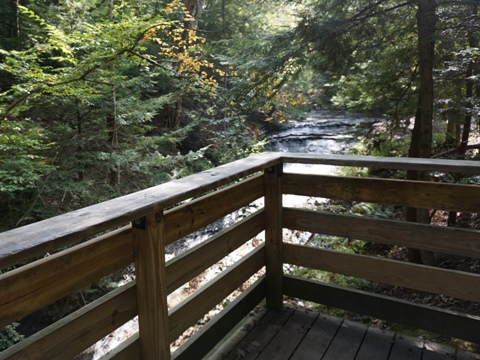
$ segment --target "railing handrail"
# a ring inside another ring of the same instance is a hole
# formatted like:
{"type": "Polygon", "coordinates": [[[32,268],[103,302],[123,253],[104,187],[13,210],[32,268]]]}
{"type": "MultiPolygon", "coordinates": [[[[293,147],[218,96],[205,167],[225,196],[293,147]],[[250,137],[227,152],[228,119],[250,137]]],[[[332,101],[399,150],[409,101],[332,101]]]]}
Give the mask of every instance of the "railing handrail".
{"type": "Polygon", "coordinates": [[[322,154],[281,153],[266,152],[150,188],[44,220],[8,231],[0,233],[0,270],[29,259],[41,256],[55,249],[75,243],[88,237],[116,227],[125,225],[158,209],[164,209],[238,179],[249,175],[280,163],[302,163],[324,165],[353,166],[374,168],[386,168],[400,170],[442,171],[480,174],[480,162],[469,160],[457,160],[361,156],[322,154]]]}
{"type": "Polygon", "coordinates": [[[413,170],[428,172],[450,172],[474,174],[480,174],[480,161],[468,160],[435,159],[431,158],[415,158],[364,156],[325,154],[285,153],[281,153],[281,163],[300,163],[326,165],[366,167],[373,169],[413,170]]]}
{"type": "Polygon", "coordinates": [[[87,207],[11,230],[0,234],[0,270],[38,256],[41,257],[52,250],[75,243],[90,236],[127,224],[159,209],[165,209],[181,202],[275,165],[281,161],[278,153],[265,153],[243,159],[163,184],[87,207]]]}

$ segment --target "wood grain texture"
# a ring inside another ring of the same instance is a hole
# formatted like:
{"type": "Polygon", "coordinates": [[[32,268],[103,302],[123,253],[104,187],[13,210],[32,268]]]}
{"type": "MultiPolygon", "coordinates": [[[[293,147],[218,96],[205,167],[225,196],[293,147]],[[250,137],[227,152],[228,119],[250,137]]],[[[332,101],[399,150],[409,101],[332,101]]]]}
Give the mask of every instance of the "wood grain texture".
{"type": "Polygon", "coordinates": [[[448,184],[414,181],[385,179],[365,178],[330,176],[304,175],[290,174],[286,173],[283,177],[283,193],[289,194],[320,197],[343,200],[373,202],[385,204],[431,209],[470,212],[477,213],[480,207],[477,201],[480,197],[480,186],[470,185],[448,184]]]}
{"type": "Polygon", "coordinates": [[[347,288],[289,276],[284,276],[284,283],[285,295],[341,309],[407,325],[416,328],[434,332],[476,343],[480,343],[480,316],[473,315],[421,305],[385,296],[347,288]]]}
{"type": "Polygon", "coordinates": [[[442,344],[429,341],[424,341],[424,348],[422,354],[422,360],[450,360],[456,357],[456,353],[455,348],[442,344]]]}
{"type": "Polygon", "coordinates": [[[278,153],[283,163],[323,164],[330,165],[364,167],[372,169],[418,170],[421,171],[456,172],[474,174],[480,174],[480,165],[478,161],[470,160],[456,160],[411,158],[399,157],[356,156],[348,155],[323,154],[287,153],[278,153]]]}
{"type": "Polygon", "coordinates": [[[61,360],[74,357],[98,341],[135,316],[137,312],[135,281],[115,290],[103,297],[71,314],[5,351],[0,354],[1,359],[56,359],[61,360]]]}
{"type": "Polygon", "coordinates": [[[259,246],[231,267],[220,274],[170,310],[170,336],[169,338],[172,342],[180,336],[180,335],[219,303],[265,265],[265,250],[264,246],[259,246]]]}
{"type": "Polygon", "coordinates": [[[144,228],[134,228],[135,259],[135,265],[137,288],[137,297],[140,341],[142,358],[146,360],[162,359],[170,360],[170,344],[168,336],[169,332],[165,258],[164,229],[164,219],[161,211],[145,216],[144,228]]]}
{"type": "Polygon", "coordinates": [[[100,360],[141,360],[141,349],[140,344],[139,333],[137,332],[125,340],[115,348],[99,359],[100,360]]]}
{"type": "Polygon", "coordinates": [[[480,283],[480,275],[476,274],[438,268],[404,262],[396,261],[383,258],[344,253],[328,250],[290,244],[284,244],[284,262],[296,265],[343,274],[377,282],[410,288],[416,290],[451,296],[465,300],[480,301],[480,293],[477,288],[480,283]]]}
{"type": "Polygon", "coordinates": [[[137,192],[28,225],[9,231],[0,233],[0,265],[2,269],[36,257],[42,257],[47,253],[59,248],[84,240],[88,237],[110,229],[128,224],[133,221],[159,209],[166,209],[183,201],[206,193],[222,186],[239,180],[245,177],[275,165],[281,160],[278,154],[265,153],[243,159],[189,176],[137,192]]]}
{"type": "Polygon", "coordinates": [[[65,251],[53,255],[6,273],[0,276],[0,327],[22,318],[70,294],[131,263],[133,259],[132,232],[129,227],[73,247],[65,251]]]}
{"type": "Polygon", "coordinates": [[[364,325],[348,320],[344,320],[341,325],[336,335],[322,359],[327,360],[333,360],[354,359],[363,341],[367,329],[364,325]]]}
{"type": "Polygon", "coordinates": [[[229,360],[236,360],[240,359],[245,360],[255,360],[278,333],[295,311],[295,308],[286,306],[279,311],[272,310],[268,310],[267,314],[263,317],[260,323],[256,324],[253,328],[237,346],[235,346],[225,358],[229,360]]]}
{"type": "Polygon", "coordinates": [[[179,287],[192,279],[224,257],[232,252],[247,241],[259,233],[264,229],[264,217],[263,210],[259,210],[254,214],[240,221],[231,227],[224,230],[205,241],[195,246],[178,256],[167,262],[167,292],[170,293],[179,287]]]}
{"type": "Polygon", "coordinates": [[[212,319],[197,332],[184,344],[172,354],[172,359],[177,360],[190,360],[196,358],[203,358],[219,342],[246,316],[265,298],[266,291],[265,288],[265,278],[262,277],[244,291],[219,314],[212,319]]]}
{"type": "Polygon", "coordinates": [[[342,323],[342,319],[328,315],[320,314],[319,315],[312,327],[294,353],[291,358],[291,360],[302,360],[321,359],[330,345],[332,339],[333,339],[342,323]]]}
{"type": "Polygon", "coordinates": [[[318,317],[318,313],[308,310],[298,308],[271,342],[267,346],[262,353],[257,359],[260,360],[268,360],[272,359],[279,360],[288,360],[299,345],[312,326],[315,321],[318,317]]]}
{"type": "Polygon", "coordinates": [[[266,259],[267,293],[267,307],[279,311],[283,306],[283,292],[282,287],[283,265],[283,254],[282,197],[282,178],[283,169],[282,165],[276,165],[278,166],[267,169],[264,174],[265,212],[265,237],[266,259]]]}
{"type": "Polygon", "coordinates": [[[390,354],[389,360],[422,360],[423,344],[423,340],[399,334],[397,334],[395,338],[394,345],[390,354]]]}
{"type": "Polygon", "coordinates": [[[201,228],[247,205],[263,196],[263,179],[260,175],[252,178],[187,203],[165,213],[165,233],[166,238],[165,243],[167,245],[187,235],[192,232],[201,228]]]}
{"type": "Polygon", "coordinates": [[[382,360],[387,359],[391,349],[394,339],[395,334],[393,332],[387,331],[372,327],[368,328],[368,329],[359,351],[356,356],[355,360],[382,360]]]}
{"type": "Polygon", "coordinates": [[[291,208],[283,208],[283,224],[285,228],[322,234],[331,235],[379,243],[403,246],[418,249],[470,257],[480,257],[480,232],[476,230],[412,223],[390,220],[376,219],[364,217],[344,215],[291,208]]]}

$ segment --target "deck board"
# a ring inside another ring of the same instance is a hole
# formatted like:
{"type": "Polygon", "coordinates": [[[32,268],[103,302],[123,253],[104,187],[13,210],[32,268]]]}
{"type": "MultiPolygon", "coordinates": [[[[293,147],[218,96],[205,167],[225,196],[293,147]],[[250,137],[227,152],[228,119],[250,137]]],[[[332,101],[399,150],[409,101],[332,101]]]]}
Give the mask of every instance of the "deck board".
{"type": "Polygon", "coordinates": [[[278,360],[288,360],[310,329],[318,316],[318,313],[311,311],[298,308],[292,316],[278,333],[275,338],[271,341],[258,358],[258,360],[269,360],[273,359],[278,360]]]}
{"type": "Polygon", "coordinates": [[[310,330],[296,350],[294,354],[292,355],[291,360],[310,360],[316,358],[321,358],[329,347],[331,342],[341,325],[342,319],[327,315],[320,314],[310,330]]]}
{"type": "Polygon", "coordinates": [[[367,330],[367,328],[361,324],[348,320],[344,320],[340,328],[322,359],[329,360],[333,360],[354,359],[362,343],[367,330]]]}
{"type": "MultiPolygon", "coordinates": [[[[466,352],[447,346],[367,326],[363,324],[299,308],[295,308],[286,306],[279,312],[269,310],[249,331],[247,335],[242,338],[227,351],[228,355],[222,354],[221,358],[233,360],[246,359],[271,360],[308,360],[312,359],[327,360],[450,360],[480,360],[480,355],[466,352]]],[[[210,359],[217,358],[211,354],[206,358],[210,359]]]]}
{"type": "Polygon", "coordinates": [[[362,345],[357,354],[355,360],[384,360],[388,358],[395,336],[394,332],[379,330],[381,329],[370,327],[372,328],[368,328],[366,335],[363,341],[362,345]]]}

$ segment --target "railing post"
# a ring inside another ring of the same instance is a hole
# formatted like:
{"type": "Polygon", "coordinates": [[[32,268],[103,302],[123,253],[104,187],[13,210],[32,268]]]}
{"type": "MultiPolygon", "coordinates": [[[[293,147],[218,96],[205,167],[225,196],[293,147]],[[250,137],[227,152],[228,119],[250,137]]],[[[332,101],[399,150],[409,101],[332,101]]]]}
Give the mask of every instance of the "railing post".
{"type": "Polygon", "coordinates": [[[266,295],[266,304],[269,309],[280,310],[283,306],[283,248],[282,203],[281,176],[283,172],[283,163],[267,169],[264,171],[264,188],[265,210],[265,236],[266,258],[266,295]]]}
{"type": "Polygon", "coordinates": [[[148,215],[132,223],[134,231],[135,263],[140,343],[141,343],[142,359],[168,360],[171,358],[170,353],[167,297],[166,286],[165,263],[164,232],[164,221],[163,212],[159,211],[148,215]]]}

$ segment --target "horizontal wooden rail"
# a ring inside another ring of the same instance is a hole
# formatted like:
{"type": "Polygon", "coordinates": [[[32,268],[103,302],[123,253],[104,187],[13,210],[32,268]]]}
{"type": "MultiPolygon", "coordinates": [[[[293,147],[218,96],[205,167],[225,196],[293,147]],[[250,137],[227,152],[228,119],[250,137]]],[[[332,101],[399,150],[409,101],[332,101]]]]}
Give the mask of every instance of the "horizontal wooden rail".
{"type": "Polygon", "coordinates": [[[259,210],[258,212],[240,221],[234,225],[224,230],[178,256],[167,262],[167,292],[170,293],[196,276],[229,254],[262,231],[264,228],[264,214],[263,210],[259,210]]]}
{"type": "Polygon", "coordinates": [[[480,257],[480,231],[442,226],[437,226],[415,223],[408,223],[399,221],[369,218],[362,216],[341,215],[337,214],[289,208],[285,208],[283,214],[283,224],[285,228],[321,234],[330,235],[378,243],[395,245],[424,250],[469,257],[480,257]]]}
{"type": "Polygon", "coordinates": [[[175,241],[194,231],[214,222],[219,219],[247,205],[263,196],[263,177],[257,176],[200,198],[178,207],[165,213],[165,229],[166,245],[170,244],[175,241]]]}
{"type": "Polygon", "coordinates": [[[222,311],[219,315],[210,320],[204,327],[192,336],[189,340],[173,353],[172,359],[179,360],[189,360],[197,358],[202,358],[209,353],[220,340],[224,338],[226,333],[238,324],[256,306],[266,297],[266,284],[265,277],[262,277],[244,291],[222,311]]]}
{"type": "Polygon", "coordinates": [[[263,245],[258,247],[233,266],[219,275],[169,311],[170,327],[170,340],[173,341],[181,335],[186,330],[235,290],[265,265],[265,249],[263,245]]]}
{"type": "Polygon", "coordinates": [[[345,310],[399,323],[421,329],[431,331],[477,343],[480,343],[480,334],[478,330],[480,325],[480,316],[471,315],[417,304],[363,291],[322,283],[312,280],[303,279],[290,276],[284,276],[284,287],[285,295],[345,310]]]}
{"type": "Polygon", "coordinates": [[[286,153],[279,153],[282,163],[292,163],[318,165],[333,165],[345,167],[363,167],[371,169],[416,170],[426,172],[448,172],[472,174],[480,174],[480,165],[478,161],[472,160],[457,160],[422,158],[388,157],[326,154],[286,153]]]}
{"type": "Polygon", "coordinates": [[[100,360],[140,360],[142,355],[139,334],[139,332],[137,332],[125,340],[112,350],[102,357],[101,356],[100,360]]]}
{"type": "Polygon", "coordinates": [[[320,197],[343,200],[371,202],[421,208],[470,212],[476,213],[479,209],[480,186],[435,183],[416,181],[347,177],[292,174],[285,173],[283,177],[283,193],[289,194],[320,197]]]}
{"type": "Polygon", "coordinates": [[[136,316],[137,312],[135,281],[126,285],[115,290],[103,297],[64,318],[5,351],[0,354],[1,359],[38,359],[61,360],[75,357],[87,347],[102,339],[123,324],[136,316]]]}
{"type": "MultiPolygon", "coordinates": [[[[209,352],[225,335],[230,330],[240,322],[257,305],[265,298],[266,292],[265,278],[262,277],[244,291],[224,309],[199,330],[178,349],[172,355],[172,359],[179,360],[188,360],[196,358],[201,358],[209,352]]],[[[140,359],[140,349],[139,336],[138,333],[129,338],[117,347],[99,360],[133,360],[140,359]]]]}
{"type": "Polygon", "coordinates": [[[117,270],[133,263],[132,233],[130,228],[126,228],[73,247],[69,249],[37,261],[4,274],[0,276],[0,328],[20,319],[90,284],[95,282],[117,270]]]}
{"type": "Polygon", "coordinates": [[[295,265],[337,273],[377,282],[410,288],[416,290],[451,296],[465,300],[480,301],[480,293],[477,288],[480,283],[480,274],[475,274],[438,268],[375,257],[345,253],[290,244],[284,244],[284,262],[295,265]]]}

